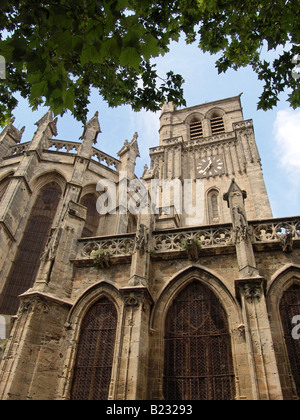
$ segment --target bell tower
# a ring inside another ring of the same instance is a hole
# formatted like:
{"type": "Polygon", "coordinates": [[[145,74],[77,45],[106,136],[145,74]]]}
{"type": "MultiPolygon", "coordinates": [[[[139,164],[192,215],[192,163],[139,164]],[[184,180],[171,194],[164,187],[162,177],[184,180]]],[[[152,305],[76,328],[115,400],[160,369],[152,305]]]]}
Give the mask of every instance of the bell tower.
{"type": "MultiPolygon", "coordinates": [[[[272,212],[263,177],[260,155],[256,144],[253,121],[244,119],[241,101],[241,94],[239,96],[178,110],[172,103],[164,104],[160,119],[160,143],[158,147],[150,149],[151,169],[143,175],[148,180],[156,177],[161,180],[181,180],[183,192],[185,188],[184,180],[190,180],[191,184],[201,183],[204,197],[202,197],[203,214],[202,221],[196,223],[202,225],[208,225],[222,223],[229,223],[231,219],[230,213],[222,198],[227,191],[233,177],[240,187],[248,192],[248,199],[246,205],[246,211],[249,220],[272,217],[272,212]]],[[[183,213],[180,219],[180,227],[188,226],[189,215],[185,213],[183,204],[183,213]]]]}

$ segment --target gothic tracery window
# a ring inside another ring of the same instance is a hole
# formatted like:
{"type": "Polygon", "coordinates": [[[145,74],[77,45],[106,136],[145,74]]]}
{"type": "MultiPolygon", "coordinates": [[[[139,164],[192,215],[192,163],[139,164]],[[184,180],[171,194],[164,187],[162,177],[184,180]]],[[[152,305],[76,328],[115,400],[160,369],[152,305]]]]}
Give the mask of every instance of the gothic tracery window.
{"type": "Polygon", "coordinates": [[[73,381],[71,393],[71,400],[107,400],[108,398],[113,362],[117,322],[117,312],[113,303],[108,298],[103,297],[90,308],[82,322],[81,332],[77,351],[77,355],[74,370],[73,381]]]}
{"type": "Polygon", "coordinates": [[[300,314],[300,284],[295,284],[284,292],[280,304],[280,312],[284,333],[284,337],[287,349],[292,374],[295,384],[299,399],[300,397],[300,339],[295,339],[292,334],[293,324],[292,322],[294,317],[300,314]]]}
{"type": "Polygon", "coordinates": [[[57,183],[53,182],[43,187],[39,193],[32,209],[12,267],[10,272],[3,292],[0,301],[0,313],[13,315],[17,312],[19,304],[18,296],[30,288],[34,283],[40,263],[41,257],[48,239],[57,208],[61,195],[61,190],[57,183]]]}
{"type": "Polygon", "coordinates": [[[196,280],[186,287],[174,300],[167,314],[165,325],[165,336],[164,340],[165,348],[164,375],[164,398],[170,400],[229,400],[234,398],[234,377],[231,346],[231,341],[226,314],[220,302],[211,290],[196,280]]]}

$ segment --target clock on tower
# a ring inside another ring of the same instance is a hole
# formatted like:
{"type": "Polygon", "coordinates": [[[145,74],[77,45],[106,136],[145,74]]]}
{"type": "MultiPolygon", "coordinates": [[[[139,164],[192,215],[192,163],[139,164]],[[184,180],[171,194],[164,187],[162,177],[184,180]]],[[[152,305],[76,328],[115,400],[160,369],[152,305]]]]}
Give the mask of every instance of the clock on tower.
{"type": "Polygon", "coordinates": [[[220,156],[213,156],[206,158],[200,159],[197,166],[197,170],[198,176],[202,178],[206,177],[217,176],[222,175],[224,172],[224,165],[222,160],[220,156]]]}

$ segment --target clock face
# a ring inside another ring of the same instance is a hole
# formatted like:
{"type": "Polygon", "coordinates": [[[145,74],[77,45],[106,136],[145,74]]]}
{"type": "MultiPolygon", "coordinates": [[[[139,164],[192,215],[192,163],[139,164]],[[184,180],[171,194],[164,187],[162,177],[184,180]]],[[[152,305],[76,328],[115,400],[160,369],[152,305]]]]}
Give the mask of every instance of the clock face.
{"type": "Polygon", "coordinates": [[[204,158],[200,160],[199,161],[197,167],[197,171],[200,177],[206,177],[215,176],[223,174],[224,170],[224,165],[222,160],[221,157],[217,156],[213,156],[213,157],[204,158]]]}

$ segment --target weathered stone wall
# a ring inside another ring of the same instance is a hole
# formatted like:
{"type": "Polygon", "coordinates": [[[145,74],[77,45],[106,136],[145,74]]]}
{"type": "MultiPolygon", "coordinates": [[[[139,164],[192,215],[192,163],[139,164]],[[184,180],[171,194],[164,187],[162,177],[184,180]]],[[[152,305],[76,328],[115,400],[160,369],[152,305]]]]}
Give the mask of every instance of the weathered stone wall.
{"type": "Polygon", "coordinates": [[[80,203],[81,196],[95,191],[98,179],[109,178],[118,184],[120,171],[127,171],[130,179],[134,177],[135,158],[139,155],[136,136],[121,149],[118,161],[93,148],[93,143],[100,130],[97,115],[85,126],[82,143],[54,141],[50,137],[55,134],[55,124],[49,112],[38,124],[38,129],[32,142],[19,148],[2,132],[0,153],[15,152],[14,156],[4,156],[0,166],[0,180],[10,173],[12,178],[0,204],[0,290],[4,287],[9,269],[13,262],[35,198],[42,186],[54,180],[59,183],[63,193],[34,286],[19,297],[21,305],[12,329],[8,328],[5,334],[9,338],[0,368],[0,399],[70,399],[74,366],[82,322],[90,307],[105,295],[116,307],[118,321],[109,394],[109,399],[163,399],[165,318],[175,297],[193,281],[199,281],[215,294],[227,314],[232,350],[236,392],[236,399],[266,399],[276,400],[297,398],[284,340],[278,308],[282,294],[293,282],[300,283],[300,235],[298,218],[273,220],[264,183],[254,134],[252,121],[243,121],[240,97],[225,100],[177,111],[172,104],[166,104],[161,116],[160,147],[151,150],[151,169],[145,172],[145,179],[197,179],[195,159],[207,156],[223,156],[226,171],[222,175],[206,178],[204,182],[205,216],[200,226],[186,227],[185,215],[153,216],[141,215],[133,219],[129,234],[129,214],[119,214],[100,217],[96,238],[81,238],[86,218],[86,210],[80,203]],[[203,117],[204,141],[190,142],[188,125],[196,115],[203,117]],[[214,110],[222,113],[226,133],[211,137],[208,120],[214,110]],[[219,220],[210,225],[208,198],[211,190],[218,191],[219,220]],[[292,243],[287,246],[288,230],[292,231],[292,243]],[[93,257],[99,251],[97,266],[93,257]],[[58,152],[64,146],[68,152],[58,152]]]}

